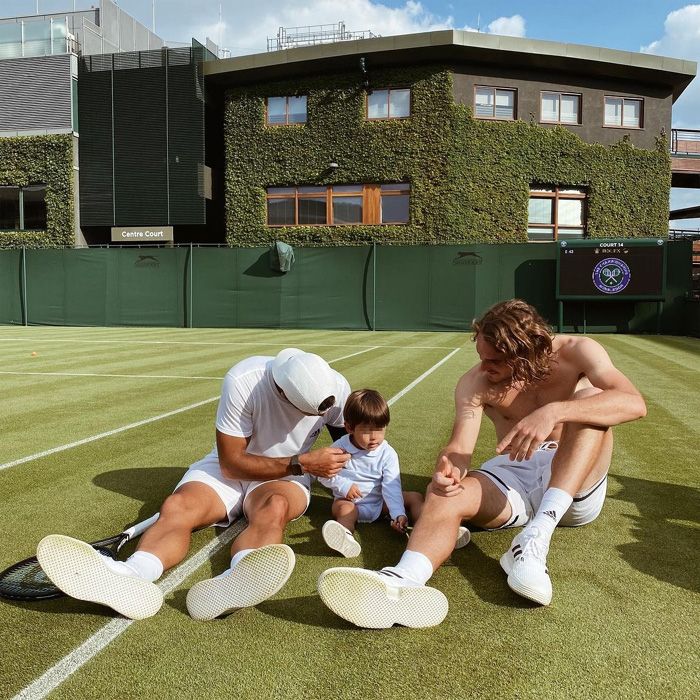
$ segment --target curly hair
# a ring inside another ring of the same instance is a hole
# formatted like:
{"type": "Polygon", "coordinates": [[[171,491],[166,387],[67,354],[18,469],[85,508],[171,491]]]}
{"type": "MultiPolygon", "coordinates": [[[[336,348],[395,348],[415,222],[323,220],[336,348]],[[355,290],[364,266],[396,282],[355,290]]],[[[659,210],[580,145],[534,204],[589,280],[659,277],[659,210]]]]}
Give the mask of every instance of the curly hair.
{"type": "Polygon", "coordinates": [[[527,385],[544,380],[551,371],[553,334],[551,328],[534,307],[519,298],[497,303],[472,323],[473,341],[479,335],[499,352],[504,353],[506,363],[511,370],[513,380],[522,382],[527,385]]]}

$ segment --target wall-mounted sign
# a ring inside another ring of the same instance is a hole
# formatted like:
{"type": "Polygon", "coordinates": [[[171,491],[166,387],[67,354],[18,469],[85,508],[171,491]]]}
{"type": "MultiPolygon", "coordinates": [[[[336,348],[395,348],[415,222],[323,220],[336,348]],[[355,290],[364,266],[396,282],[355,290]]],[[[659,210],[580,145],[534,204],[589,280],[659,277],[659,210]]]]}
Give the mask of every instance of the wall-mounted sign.
{"type": "Polygon", "coordinates": [[[662,239],[588,239],[571,241],[560,241],[558,245],[557,274],[557,299],[568,300],[624,299],[629,300],[660,300],[664,299],[666,286],[665,271],[666,242],[662,239]]]}
{"type": "Polygon", "coordinates": [[[173,226],[143,226],[139,227],[111,227],[111,241],[123,243],[127,242],[142,243],[155,243],[165,241],[174,241],[174,237],[173,226]]]}

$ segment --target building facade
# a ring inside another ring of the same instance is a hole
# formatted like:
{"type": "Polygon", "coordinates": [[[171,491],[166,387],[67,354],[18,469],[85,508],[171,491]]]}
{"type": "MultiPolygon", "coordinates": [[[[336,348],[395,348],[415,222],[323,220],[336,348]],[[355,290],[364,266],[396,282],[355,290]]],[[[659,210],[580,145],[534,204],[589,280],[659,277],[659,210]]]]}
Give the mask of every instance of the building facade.
{"type": "Polygon", "coordinates": [[[85,244],[80,221],[79,190],[79,155],[78,56],[159,48],[163,41],[110,0],[101,0],[99,7],[88,10],[0,19],[0,247],[64,247],[85,244]]]}

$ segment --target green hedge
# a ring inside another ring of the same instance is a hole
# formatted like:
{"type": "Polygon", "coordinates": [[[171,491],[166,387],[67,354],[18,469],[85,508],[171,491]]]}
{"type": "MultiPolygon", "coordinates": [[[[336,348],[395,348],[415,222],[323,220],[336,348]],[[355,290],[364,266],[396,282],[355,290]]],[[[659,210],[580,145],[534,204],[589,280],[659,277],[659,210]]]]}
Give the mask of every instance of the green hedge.
{"type": "Polygon", "coordinates": [[[69,134],[0,138],[0,185],[24,186],[31,184],[46,184],[47,230],[43,231],[14,232],[0,231],[0,248],[52,248],[69,247],[74,245],[73,137],[69,134]]]}
{"type": "Polygon", "coordinates": [[[526,242],[528,200],[530,183],[587,187],[588,193],[588,232],[591,237],[666,235],[671,163],[665,139],[659,137],[657,150],[636,149],[625,140],[611,147],[586,143],[565,128],[547,128],[524,122],[490,122],[473,119],[470,108],[454,103],[451,72],[442,66],[397,70],[370,71],[371,88],[411,86],[412,116],[404,120],[368,121],[364,118],[365,98],[361,72],[231,89],[227,94],[225,118],[227,243],[233,246],[260,246],[279,239],[295,245],[326,245],[367,243],[526,242]],[[266,227],[265,187],[278,186],[396,182],[411,182],[411,219],[407,226],[266,227]],[[307,94],[307,125],[267,128],[264,123],[265,96],[307,94]],[[341,166],[332,173],[326,168],[332,160],[341,166]]]}

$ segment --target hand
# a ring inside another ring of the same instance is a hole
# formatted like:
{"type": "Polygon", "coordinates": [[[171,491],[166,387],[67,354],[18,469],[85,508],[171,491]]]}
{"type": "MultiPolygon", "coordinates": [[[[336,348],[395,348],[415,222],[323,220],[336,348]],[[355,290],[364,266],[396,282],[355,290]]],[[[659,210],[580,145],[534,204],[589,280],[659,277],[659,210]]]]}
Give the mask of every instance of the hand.
{"type": "Polygon", "coordinates": [[[345,496],[349,500],[354,500],[362,498],[363,494],[359,488],[356,484],[352,484],[345,496]]]}
{"type": "Polygon", "coordinates": [[[335,476],[345,465],[350,458],[350,454],[340,448],[333,447],[319,449],[300,455],[300,462],[305,472],[317,477],[329,478],[335,476]]]}
{"type": "Polygon", "coordinates": [[[448,497],[458,495],[463,489],[461,482],[462,475],[460,469],[452,464],[448,457],[444,455],[439,459],[432,478],[432,491],[440,496],[448,497]]]}
{"type": "Polygon", "coordinates": [[[400,515],[395,519],[391,521],[391,527],[401,534],[405,534],[407,530],[408,526],[408,520],[406,515],[400,515]]]}
{"type": "Polygon", "coordinates": [[[537,409],[514,425],[499,443],[496,449],[497,454],[507,453],[512,460],[519,461],[530,458],[539,445],[549,437],[558,421],[551,403],[537,409]]]}

